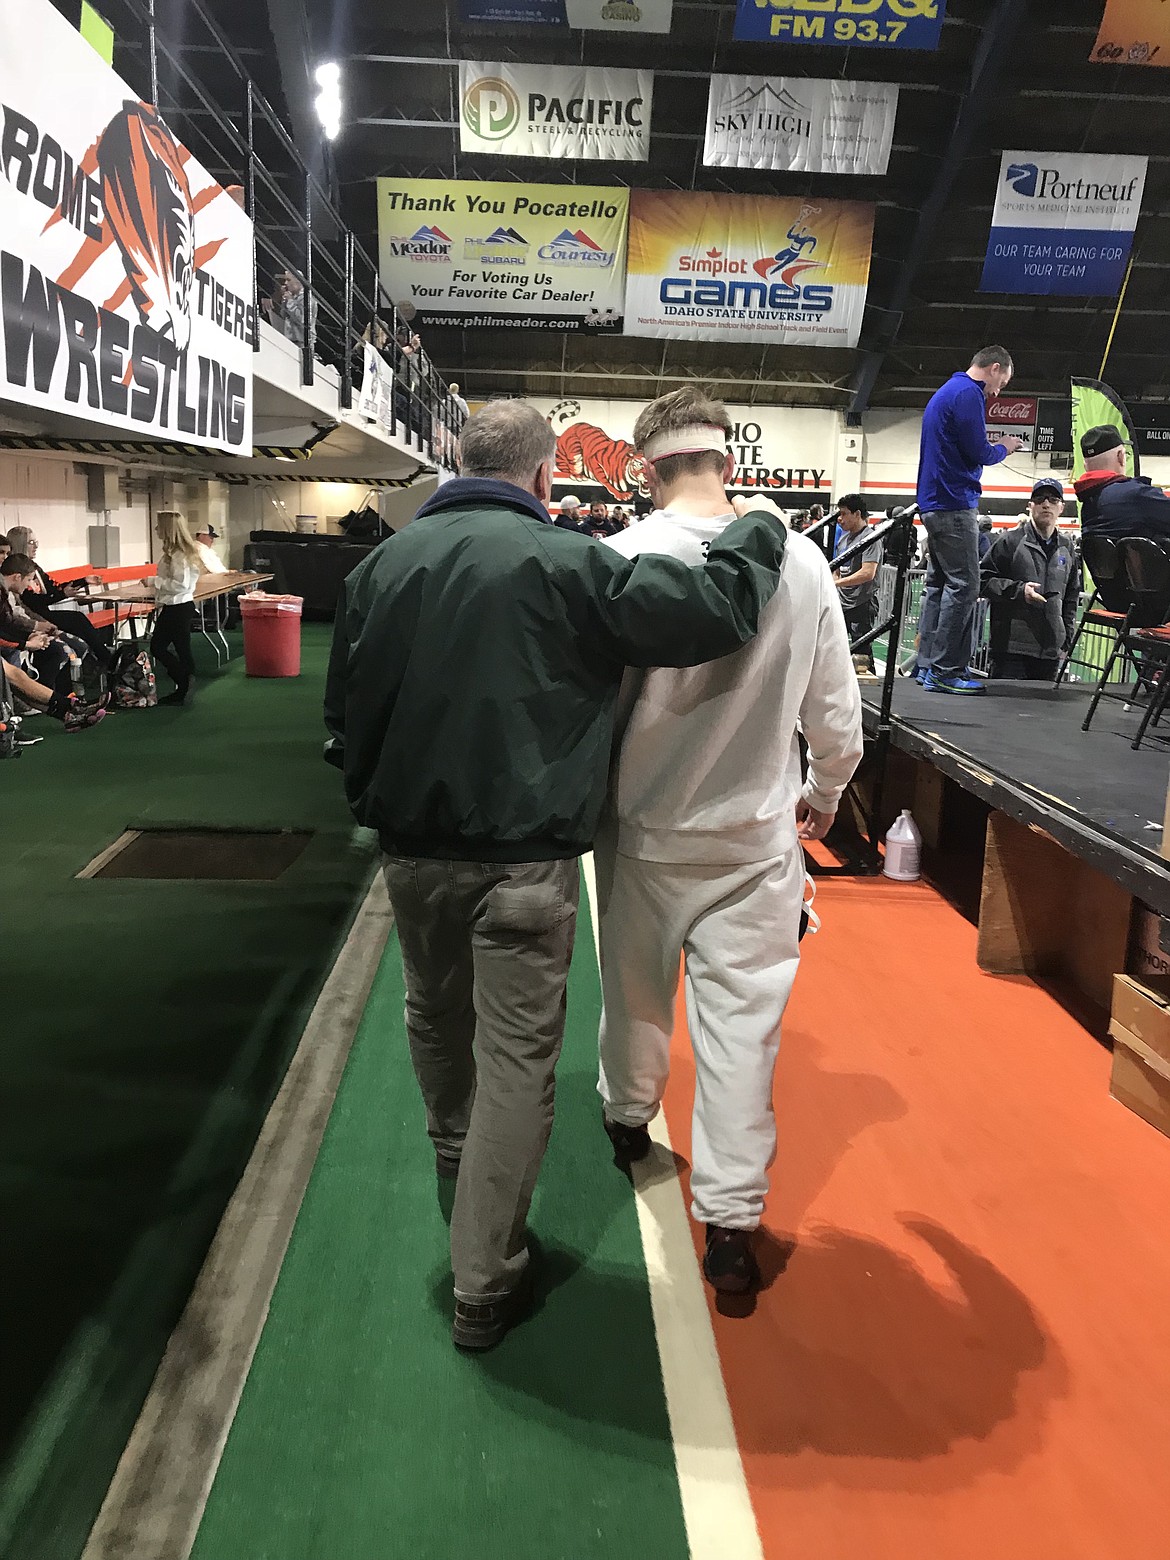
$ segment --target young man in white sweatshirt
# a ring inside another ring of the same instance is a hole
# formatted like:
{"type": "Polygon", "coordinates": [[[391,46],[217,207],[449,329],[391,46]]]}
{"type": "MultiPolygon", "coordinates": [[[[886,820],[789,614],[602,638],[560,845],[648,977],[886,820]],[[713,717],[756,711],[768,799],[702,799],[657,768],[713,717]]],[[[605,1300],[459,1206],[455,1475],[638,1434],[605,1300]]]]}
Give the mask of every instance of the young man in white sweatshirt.
{"type": "MultiPolygon", "coordinates": [[[[861,703],[841,607],[826,560],[815,543],[791,535],[778,588],[752,644],[719,662],[684,670],[627,671],[620,699],[608,818],[596,848],[603,997],[599,1090],[617,1162],[628,1165],[650,1152],[648,1124],[658,1112],[667,1079],[680,958],[684,954],[687,1013],[696,1066],[692,1178],[693,1216],[708,1227],[703,1272],[717,1290],[742,1293],[759,1283],[752,1238],[762,1213],[777,1142],[771,1094],[782,1019],[796,973],[805,880],[802,840],[824,837],[862,753],[861,703]],[[798,728],[808,745],[808,775],[802,784],[798,728]]],[[[728,446],[732,425],[724,405],[689,387],[658,399],[644,409],[633,431],[656,509],[643,522],[607,542],[626,556],[659,551],[696,564],[735,513],[724,489],[735,468],[728,446]]],[[[763,507],[768,500],[736,501],[740,510],[763,507]]]]}

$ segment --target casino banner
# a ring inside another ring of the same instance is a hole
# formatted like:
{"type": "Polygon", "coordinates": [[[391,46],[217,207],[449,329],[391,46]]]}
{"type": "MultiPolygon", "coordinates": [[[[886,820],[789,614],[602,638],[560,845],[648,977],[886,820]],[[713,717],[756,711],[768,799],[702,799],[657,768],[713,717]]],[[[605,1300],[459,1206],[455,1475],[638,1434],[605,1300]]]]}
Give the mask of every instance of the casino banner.
{"type": "Polygon", "coordinates": [[[653,79],[651,71],[594,67],[461,61],[460,66],[460,149],[465,152],[520,157],[645,161],[648,157],[653,79]]]}
{"type": "Polygon", "coordinates": [[[1170,7],[1165,0],[1107,0],[1103,20],[1090,57],[1095,63],[1170,67],[1170,7]]]}
{"type": "Polygon", "coordinates": [[[733,36],[738,41],[873,47],[937,50],[945,17],[946,0],[738,0],[733,36]]]}
{"type": "Polygon", "coordinates": [[[631,197],[624,333],[629,336],[853,348],[859,339],[868,284],[874,216],[873,203],[696,192],[634,190],[631,197]]]}
{"type": "Polygon", "coordinates": [[[238,205],[177,139],[158,110],[142,102],[47,0],[0,0],[0,111],[3,117],[3,154],[0,166],[0,398],[153,437],[251,455],[253,382],[252,225],[238,205]]]}
{"type": "Polygon", "coordinates": [[[631,32],[668,33],[671,27],[673,0],[460,0],[460,14],[464,22],[516,25],[551,25],[586,30],[607,30],[631,32]]]}
{"type": "Polygon", "coordinates": [[[617,334],[621,328],[629,191],[623,188],[432,179],[423,180],[380,178],[377,190],[381,281],[391,298],[421,325],[462,324],[469,327],[537,328],[617,334]]]}

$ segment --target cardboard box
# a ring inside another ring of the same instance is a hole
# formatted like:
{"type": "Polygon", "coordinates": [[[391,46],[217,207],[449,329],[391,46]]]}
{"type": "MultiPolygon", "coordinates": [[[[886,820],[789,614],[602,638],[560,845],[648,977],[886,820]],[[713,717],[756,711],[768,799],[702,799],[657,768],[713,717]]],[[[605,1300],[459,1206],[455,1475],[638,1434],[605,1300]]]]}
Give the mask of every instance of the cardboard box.
{"type": "Polygon", "coordinates": [[[1166,1136],[1170,1138],[1170,1064],[1149,1049],[1136,1037],[1116,1023],[1109,1028],[1115,1044],[1111,1077],[1111,1093],[1113,1097],[1166,1136]]]}
{"type": "Polygon", "coordinates": [[[1151,990],[1170,996],[1170,956],[1163,948],[1163,917],[1135,901],[1125,970],[1151,990]]]}
{"type": "Polygon", "coordinates": [[[1136,1039],[1170,1067],[1170,998],[1128,975],[1118,974],[1114,976],[1110,1033],[1117,1026],[1136,1039]]]}

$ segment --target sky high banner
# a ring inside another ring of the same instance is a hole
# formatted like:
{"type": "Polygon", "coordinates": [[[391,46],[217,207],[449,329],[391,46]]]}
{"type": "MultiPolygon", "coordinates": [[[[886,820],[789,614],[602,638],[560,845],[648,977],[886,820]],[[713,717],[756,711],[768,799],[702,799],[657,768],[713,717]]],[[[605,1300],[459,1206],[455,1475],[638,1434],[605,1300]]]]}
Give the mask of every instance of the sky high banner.
{"type": "Polygon", "coordinates": [[[77,31],[45,0],[0,0],[0,140],[0,398],[145,435],[248,455],[252,448],[253,333],[252,225],[238,205],[177,139],[156,109],[140,101],[77,31]]]}
{"type": "Polygon", "coordinates": [[[377,182],[381,282],[395,303],[415,311],[416,323],[620,332],[629,192],[624,188],[445,180],[404,180],[381,178],[377,182]]]}
{"type": "Polygon", "coordinates": [[[981,290],[1019,294],[1079,296],[1116,296],[1123,282],[1142,201],[1147,165],[1147,157],[1007,151],[1003,155],[981,290]]]}
{"type": "Polygon", "coordinates": [[[625,310],[625,334],[630,336],[835,347],[855,347],[860,333],[868,282],[874,215],[873,203],[696,192],[634,190],[631,195],[629,252],[625,310]]]}

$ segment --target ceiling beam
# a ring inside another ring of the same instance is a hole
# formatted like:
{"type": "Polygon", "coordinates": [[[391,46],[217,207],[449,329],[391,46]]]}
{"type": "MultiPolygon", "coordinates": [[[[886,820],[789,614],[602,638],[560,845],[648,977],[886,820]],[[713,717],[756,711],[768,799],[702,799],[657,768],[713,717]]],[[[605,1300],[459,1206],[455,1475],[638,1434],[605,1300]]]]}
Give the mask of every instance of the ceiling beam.
{"type": "Polygon", "coordinates": [[[975,137],[995,105],[997,82],[1028,9],[1028,0],[997,0],[994,12],[983,31],[972,63],[969,82],[956,112],[953,130],[929,193],[922,206],[914,237],[907,250],[888,302],[878,313],[877,339],[864,356],[856,375],[848,415],[851,422],[858,422],[866,410],[888,352],[895,345],[918,272],[924,262],[975,137]]]}

